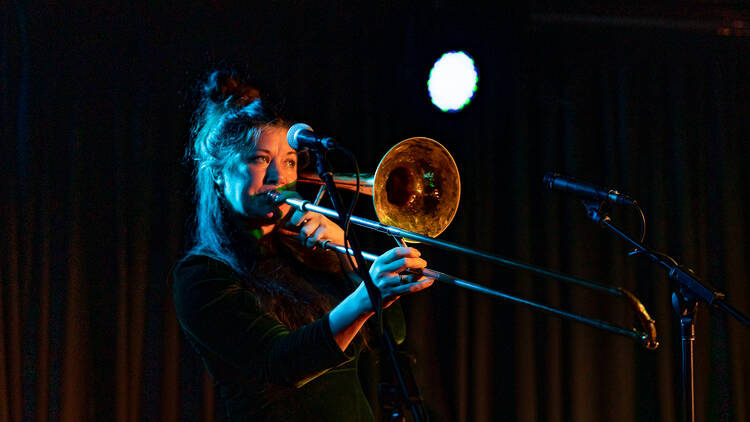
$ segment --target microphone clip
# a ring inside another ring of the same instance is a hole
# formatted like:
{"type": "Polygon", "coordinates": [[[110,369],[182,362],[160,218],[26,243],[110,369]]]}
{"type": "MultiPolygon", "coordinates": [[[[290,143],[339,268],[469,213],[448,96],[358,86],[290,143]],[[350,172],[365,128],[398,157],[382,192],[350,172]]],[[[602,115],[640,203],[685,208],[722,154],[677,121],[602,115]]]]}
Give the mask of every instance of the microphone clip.
{"type": "Polygon", "coordinates": [[[582,203],[585,209],[587,217],[596,223],[602,225],[606,222],[612,221],[611,220],[608,214],[609,212],[609,207],[610,203],[608,201],[604,201],[582,200],[582,203]]]}

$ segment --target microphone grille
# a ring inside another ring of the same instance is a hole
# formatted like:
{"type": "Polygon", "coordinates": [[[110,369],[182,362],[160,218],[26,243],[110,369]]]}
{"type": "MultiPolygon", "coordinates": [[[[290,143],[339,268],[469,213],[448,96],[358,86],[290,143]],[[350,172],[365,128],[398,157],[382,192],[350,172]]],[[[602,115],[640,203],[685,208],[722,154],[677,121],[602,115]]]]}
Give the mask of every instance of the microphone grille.
{"type": "Polygon", "coordinates": [[[300,131],[307,130],[313,132],[312,128],[308,125],[304,123],[296,123],[289,128],[287,136],[287,141],[290,147],[295,150],[298,150],[299,144],[297,137],[300,131]]]}

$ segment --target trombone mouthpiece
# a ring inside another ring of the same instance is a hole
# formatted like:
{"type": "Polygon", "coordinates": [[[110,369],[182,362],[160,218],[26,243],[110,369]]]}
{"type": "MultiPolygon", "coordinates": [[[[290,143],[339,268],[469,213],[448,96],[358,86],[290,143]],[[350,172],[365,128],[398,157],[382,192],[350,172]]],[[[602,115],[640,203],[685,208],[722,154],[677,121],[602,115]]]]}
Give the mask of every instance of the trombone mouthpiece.
{"type": "Polygon", "coordinates": [[[263,194],[270,205],[277,205],[283,202],[283,200],[280,200],[281,195],[282,196],[280,191],[274,190],[270,190],[263,193],[263,194]]]}
{"type": "Polygon", "coordinates": [[[279,190],[270,190],[260,194],[264,195],[269,204],[274,205],[279,205],[285,203],[286,199],[291,198],[300,198],[300,195],[296,191],[286,190],[281,191],[279,190]]]}

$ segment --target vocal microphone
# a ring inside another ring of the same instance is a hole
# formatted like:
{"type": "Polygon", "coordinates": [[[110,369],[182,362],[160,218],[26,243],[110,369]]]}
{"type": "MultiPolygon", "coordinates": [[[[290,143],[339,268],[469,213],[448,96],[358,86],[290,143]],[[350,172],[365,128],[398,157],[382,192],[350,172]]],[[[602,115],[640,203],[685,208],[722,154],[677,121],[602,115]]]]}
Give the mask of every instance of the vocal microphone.
{"type": "Polygon", "coordinates": [[[558,173],[549,172],[544,176],[543,181],[544,185],[550,189],[573,193],[573,194],[585,199],[597,201],[606,201],[617,204],[632,205],[636,202],[626,195],[622,194],[615,190],[608,190],[586,182],[580,181],[574,178],[562,175],[558,173]]]}
{"type": "Polygon", "coordinates": [[[309,125],[302,123],[296,123],[290,127],[287,136],[287,141],[290,147],[295,150],[304,149],[302,148],[331,150],[337,148],[337,145],[333,138],[315,134],[311,127],[309,125]]]}

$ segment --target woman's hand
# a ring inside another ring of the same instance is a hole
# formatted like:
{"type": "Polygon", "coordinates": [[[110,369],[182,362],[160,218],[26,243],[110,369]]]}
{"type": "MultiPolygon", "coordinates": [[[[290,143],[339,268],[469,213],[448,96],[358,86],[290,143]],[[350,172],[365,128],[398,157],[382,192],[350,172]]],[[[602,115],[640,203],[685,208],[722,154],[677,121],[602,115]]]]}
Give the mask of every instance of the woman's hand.
{"type": "Polygon", "coordinates": [[[384,307],[389,306],[402,295],[414,293],[425,289],[433,284],[435,279],[413,274],[405,275],[399,274],[405,271],[413,270],[417,272],[426,267],[427,263],[424,259],[420,258],[420,253],[417,249],[409,247],[396,247],[384,253],[374,261],[369,271],[371,278],[380,291],[384,302],[384,307]]]}
{"type": "MultiPolygon", "coordinates": [[[[403,275],[399,273],[409,270],[420,270],[426,267],[426,261],[420,257],[420,252],[414,248],[406,247],[397,247],[386,252],[377,258],[373,263],[369,271],[371,278],[383,297],[384,307],[388,306],[397,300],[400,296],[417,292],[425,289],[434,283],[434,279],[423,276],[411,275],[403,275]]],[[[329,323],[336,342],[341,350],[345,350],[365,322],[374,312],[372,305],[363,282],[353,293],[348,296],[329,313],[329,323]]]]}
{"type": "Polygon", "coordinates": [[[300,241],[307,247],[312,247],[321,241],[328,240],[335,244],[344,245],[344,232],[338,225],[321,214],[309,211],[305,212],[296,210],[289,221],[289,225],[301,227],[299,237],[300,241]]]}

